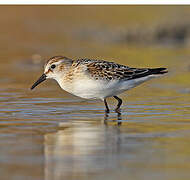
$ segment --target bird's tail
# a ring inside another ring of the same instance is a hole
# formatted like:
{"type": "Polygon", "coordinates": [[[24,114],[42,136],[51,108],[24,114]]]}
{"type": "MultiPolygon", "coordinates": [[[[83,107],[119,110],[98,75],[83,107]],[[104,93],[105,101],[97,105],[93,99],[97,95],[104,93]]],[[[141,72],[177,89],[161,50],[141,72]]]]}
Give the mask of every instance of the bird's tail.
{"type": "Polygon", "coordinates": [[[164,74],[168,72],[167,68],[151,68],[153,69],[149,69],[149,73],[153,75],[160,75],[164,74]]]}

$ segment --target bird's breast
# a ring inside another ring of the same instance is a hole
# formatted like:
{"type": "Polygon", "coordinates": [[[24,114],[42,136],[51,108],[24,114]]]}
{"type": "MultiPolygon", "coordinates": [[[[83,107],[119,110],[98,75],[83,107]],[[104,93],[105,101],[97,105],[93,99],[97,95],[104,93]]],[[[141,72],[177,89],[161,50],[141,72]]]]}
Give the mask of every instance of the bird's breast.
{"type": "Polygon", "coordinates": [[[115,92],[117,89],[117,81],[98,80],[97,80],[86,77],[85,76],[81,78],[80,76],[75,78],[74,78],[71,80],[59,80],[58,82],[62,89],[72,94],[83,98],[90,99],[103,99],[106,97],[113,96],[115,92]]]}

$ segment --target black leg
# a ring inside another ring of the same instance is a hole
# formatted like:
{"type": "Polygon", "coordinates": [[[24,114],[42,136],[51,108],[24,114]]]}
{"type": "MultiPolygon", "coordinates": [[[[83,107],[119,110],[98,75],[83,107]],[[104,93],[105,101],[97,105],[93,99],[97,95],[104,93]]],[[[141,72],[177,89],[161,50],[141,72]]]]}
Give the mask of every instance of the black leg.
{"type": "Polygon", "coordinates": [[[104,99],[104,103],[106,108],[105,112],[108,113],[109,113],[110,110],[109,109],[106,99],[104,99]]]}
{"type": "Polygon", "coordinates": [[[106,122],[108,121],[109,113],[109,111],[108,113],[106,109],[105,112],[104,119],[104,123],[107,127],[108,123],[106,122]]]}
{"type": "Polygon", "coordinates": [[[121,126],[122,124],[122,119],[121,114],[118,110],[117,114],[117,118],[118,126],[121,126]]]}
{"type": "Polygon", "coordinates": [[[115,110],[116,112],[120,112],[120,107],[122,104],[122,99],[118,98],[120,97],[114,96],[113,97],[118,100],[117,108],[115,110]]]}

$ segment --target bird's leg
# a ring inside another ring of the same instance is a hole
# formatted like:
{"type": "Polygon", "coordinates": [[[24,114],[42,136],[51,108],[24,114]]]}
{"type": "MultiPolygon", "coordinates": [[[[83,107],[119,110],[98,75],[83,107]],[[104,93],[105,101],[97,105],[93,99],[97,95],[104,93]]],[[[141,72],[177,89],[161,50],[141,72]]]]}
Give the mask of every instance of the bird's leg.
{"type": "Polygon", "coordinates": [[[121,126],[122,124],[122,120],[121,113],[119,112],[117,112],[117,118],[118,126],[121,126]]]}
{"type": "Polygon", "coordinates": [[[107,113],[109,113],[110,112],[106,99],[104,99],[104,103],[106,108],[105,111],[107,113]]]}
{"type": "Polygon", "coordinates": [[[118,98],[120,97],[114,96],[113,96],[117,101],[118,99],[118,103],[116,108],[115,111],[119,113],[120,111],[120,107],[122,103],[122,99],[118,98]]]}
{"type": "Polygon", "coordinates": [[[104,121],[104,125],[108,126],[107,125],[108,117],[109,117],[109,113],[108,112],[107,113],[105,109],[104,121]]]}

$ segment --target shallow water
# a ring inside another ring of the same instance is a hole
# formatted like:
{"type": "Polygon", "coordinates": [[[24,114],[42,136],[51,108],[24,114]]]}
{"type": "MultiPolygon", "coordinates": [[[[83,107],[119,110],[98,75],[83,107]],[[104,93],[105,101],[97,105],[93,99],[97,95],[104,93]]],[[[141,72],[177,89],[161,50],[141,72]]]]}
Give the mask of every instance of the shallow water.
{"type": "MultiPolygon", "coordinates": [[[[2,50],[0,66],[0,173],[4,180],[38,180],[89,179],[137,179],[156,180],[164,179],[181,180],[190,178],[189,170],[190,150],[189,138],[190,134],[190,83],[189,79],[190,55],[188,46],[183,47],[157,46],[147,46],[112,44],[95,41],[84,41],[68,34],[69,30],[76,31],[79,23],[77,14],[80,10],[72,7],[29,7],[6,7],[0,7],[2,15],[0,19],[4,33],[0,35],[2,39],[0,46],[2,50]],[[136,67],[157,67],[161,66],[169,68],[169,74],[161,78],[152,80],[120,96],[124,102],[121,115],[116,114],[113,110],[116,103],[114,99],[109,98],[109,104],[112,110],[107,116],[104,112],[104,104],[100,101],[85,100],[71,95],[61,90],[55,82],[49,80],[40,85],[33,91],[29,89],[35,80],[39,77],[43,70],[43,61],[39,60],[35,61],[30,58],[34,54],[39,54],[44,57],[60,54],[73,57],[89,57],[106,59],[136,67]],[[71,16],[71,13],[75,9],[75,13],[71,16]]],[[[118,23],[116,18],[113,22],[100,18],[105,14],[95,12],[104,12],[96,7],[91,9],[85,8],[90,17],[86,17],[83,10],[81,15],[84,19],[83,24],[95,24],[99,25],[103,22],[113,25],[118,23]]],[[[108,14],[119,10],[112,7],[108,14]]],[[[134,12],[127,12],[130,14],[137,13],[138,9],[133,8],[134,12]]],[[[169,11],[174,12],[175,8],[169,11]]]]}

